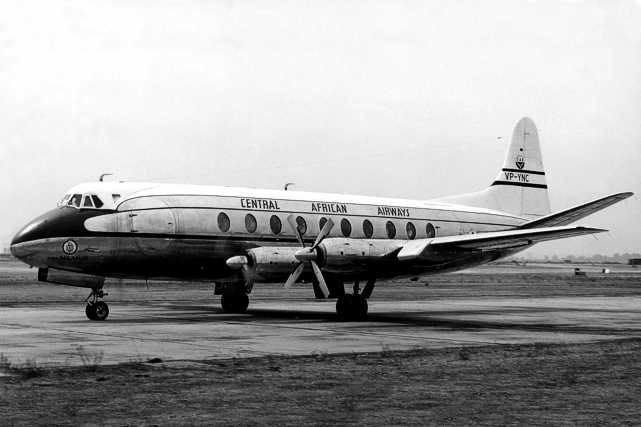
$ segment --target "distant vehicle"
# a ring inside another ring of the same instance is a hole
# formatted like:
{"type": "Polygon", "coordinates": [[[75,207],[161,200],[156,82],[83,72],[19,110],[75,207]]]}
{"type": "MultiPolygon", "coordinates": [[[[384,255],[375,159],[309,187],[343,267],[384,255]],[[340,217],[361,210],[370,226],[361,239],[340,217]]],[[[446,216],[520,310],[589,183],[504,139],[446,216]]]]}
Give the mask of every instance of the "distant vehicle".
{"type": "Polygon", "coordinates": [[[105,320],[109,313],[103,289],[106,277],[215,282],[215,294],[222,294],[221,303],[225,312],[244,313],[249,303],[248,295],[256,283],[283,282],[286,289],[298,280],[312,282],[316,298],[337,297],[336,310],[341,318],[363,318],[367,313],[368,303],[377,279],[410,278],[465,269],[513,255],[539,242],[602,232],[606,230],[569,224],[631,196],[630,192],[613,194],[551,215],[537,129],[531,119],[524,118],[516,122],[503,166],[492,185],[480,192],[427,201],[290,191],[209,186],[100,182],[80,184],[70,189],[55,208],[27,224],[13,239],[10,248],[15,257],[30,265],[39,267],[38,277],[41,281],[92,289],[85,310],[90,320],[105,320]],[[353,282],[352,292],[345,292],[344,282],[353,282]]]}

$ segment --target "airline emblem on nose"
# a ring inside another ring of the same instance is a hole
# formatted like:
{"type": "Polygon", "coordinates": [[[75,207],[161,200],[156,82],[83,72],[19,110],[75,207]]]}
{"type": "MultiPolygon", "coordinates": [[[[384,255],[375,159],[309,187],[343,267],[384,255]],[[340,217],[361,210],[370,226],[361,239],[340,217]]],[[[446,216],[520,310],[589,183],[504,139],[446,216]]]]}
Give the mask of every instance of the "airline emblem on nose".
{"type": "Polygon", "coordinates": [[[74,254],[77,250],[77,246],[76,242],[70,239],[63,243],[62,249],[65,254],[70,255],[74,254]]]}
{"type": "Polygon", "coordinates": [[[523,169],[525,165],[524,159],[523,156],[519,155],[516,158],[516,159],[515,163],[518,169],[523,169]]]}

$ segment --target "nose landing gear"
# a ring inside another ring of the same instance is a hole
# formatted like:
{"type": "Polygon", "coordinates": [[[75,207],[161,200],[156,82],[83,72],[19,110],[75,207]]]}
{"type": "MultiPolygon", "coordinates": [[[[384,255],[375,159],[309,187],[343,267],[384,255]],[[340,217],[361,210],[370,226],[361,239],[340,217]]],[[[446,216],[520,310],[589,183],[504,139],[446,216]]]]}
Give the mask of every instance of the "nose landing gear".
{"type": "Polygon", "coordinates": [[[94,288],[89,295],[86,300],[87,304],[85,312],[87,317],[91,320],[101,321],[106,319],[109,314],[109,308],[107,304],[102,301],[98,301],[98,298],[102,298],[108,295],[102,288],[94,288]],[[92,301],[90,302],[90,298],[92,301]]]}

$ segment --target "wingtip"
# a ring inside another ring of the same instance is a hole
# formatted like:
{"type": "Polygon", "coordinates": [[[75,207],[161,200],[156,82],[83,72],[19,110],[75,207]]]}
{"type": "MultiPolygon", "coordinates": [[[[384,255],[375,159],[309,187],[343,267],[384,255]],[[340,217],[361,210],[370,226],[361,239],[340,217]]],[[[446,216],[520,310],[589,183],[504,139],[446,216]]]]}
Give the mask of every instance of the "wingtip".
{"type": "Polygon", "coordinates": [[[585,230],[588,233],[598,233],[609,232],[609,230],[605,229],[598,228],[580,225],[575,225],[574,228],[577,229],[585,230]]]}

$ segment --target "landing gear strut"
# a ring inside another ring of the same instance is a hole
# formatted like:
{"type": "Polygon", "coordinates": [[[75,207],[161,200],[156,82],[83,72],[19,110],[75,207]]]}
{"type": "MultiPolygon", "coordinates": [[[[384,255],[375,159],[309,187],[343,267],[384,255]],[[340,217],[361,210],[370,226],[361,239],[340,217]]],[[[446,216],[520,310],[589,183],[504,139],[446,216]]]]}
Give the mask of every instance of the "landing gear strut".
{"type": "Polygon", "coordinates": [[[361,294],[360,291],[359,282],[355,282],[353,289],[353,294],[346,293],[339,296],[336,305],[336,311],[340,319],[345,320],[360,320],[366,317],[368,310],[368,306],[367,299],[371,293],[374,281],[370,279],[366,286],[365,292],[361,294]]]}
{"type": "Polygon", "coordinates": [[[221,299],[221,305],[224,311],[228,313],[243,313],[247,310],[249,303],[248,291],[251,291],[251,285],[237,285],[229,292],[223,293],[221,299]]]}
{"type": "Polygon", "coordinates": [[[109,308],[107,304],[102,301],[98,301],[98,298],[102,298],[108,295],[102,288],[94,288],[89,295],[86,300],[87,304],[85,312],[87,317],[91,320],[101,321],[106,319],[109,314],[109,308]],[[90,302],[90,298],[92,301],[90,302]]]}

